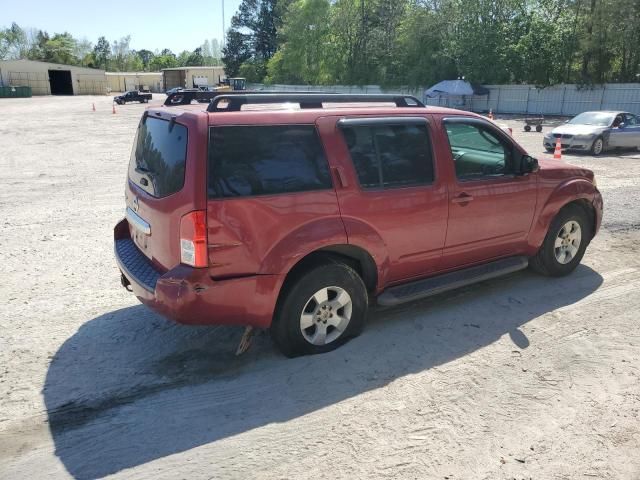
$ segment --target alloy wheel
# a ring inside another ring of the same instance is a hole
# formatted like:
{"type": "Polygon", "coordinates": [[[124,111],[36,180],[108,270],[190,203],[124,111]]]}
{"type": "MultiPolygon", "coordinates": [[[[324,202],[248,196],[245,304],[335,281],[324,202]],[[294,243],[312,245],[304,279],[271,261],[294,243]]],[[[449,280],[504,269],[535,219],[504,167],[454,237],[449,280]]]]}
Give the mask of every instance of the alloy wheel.
{"type": "Polygon", "coordinates": [[[571,262],[578,252],[582,239],[582,235],[581,228],[578,222],[571,220],[563,225],[563,226],[558,233],[554,245],[555,258],[559,263],[564,264],[571,262]]]}
{"type": "Polygon", "coordinates": [[[353,307],[352,300],[347,291],[338,286],[330,286],[318,290],[307,302],[300,316],[300,328],[303,336],[307,342],[317,346],[327,345],[339,338],[347,328],[351,319],[353,307]]]}

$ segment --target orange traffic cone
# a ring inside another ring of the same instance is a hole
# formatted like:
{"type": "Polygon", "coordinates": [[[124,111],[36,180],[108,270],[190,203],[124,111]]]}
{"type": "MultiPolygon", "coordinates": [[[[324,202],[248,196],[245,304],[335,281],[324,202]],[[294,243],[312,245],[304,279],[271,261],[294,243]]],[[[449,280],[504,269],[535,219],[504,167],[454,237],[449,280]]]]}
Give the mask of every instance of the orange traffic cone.
{"type": "Polygon", "coordinates": [[[92,103],[92,111],[94,112],[96,111],[95,104],[96,103],[92,103]]]}
{"type": "Polygon", "coordinates": [[[492,114],[492,109],[490,109],[488,116],[489,119],[492,120],[494,119],[493,112],[492,114]]]}
{"type": "Polygon", "coordinates": [[[116,112],[115,103],[112,103],[112,114],[116,114],[116,112]]]}
{"type": "Polygon", "coordinates": [[[562,156],[561,142],[561,138],[557,136],[556,141],[555,148],[553,158],[559,160],[561,160],[562,156]]]}

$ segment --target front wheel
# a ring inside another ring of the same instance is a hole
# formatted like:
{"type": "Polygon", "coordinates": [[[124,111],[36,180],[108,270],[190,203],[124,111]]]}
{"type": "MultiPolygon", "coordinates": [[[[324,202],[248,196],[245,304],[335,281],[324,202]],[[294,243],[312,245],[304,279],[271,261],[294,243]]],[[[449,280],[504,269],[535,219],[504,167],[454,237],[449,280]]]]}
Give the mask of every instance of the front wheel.
{"type": "Polygon", "coordinates": [[[361,332],[365,321],[368,304],[368,295],[364,284],[358,273],[348,265],[331,259],[325,263],[312,268],[296,278],[283,293],[270,331],[272,338],[282,353],[289,357],[328,352],[338,347],[361,332]]]}
{"type": "Polygon", "coordinates": [[[602,137],[597,137],[594,141],[591,148],[591,153],[595,156],[597,156],[601,154],[604,148],[604,143],[602,137]]]}
{"type": "Polygon", "coordinates": [[[569,274],[575,269],[582,259],[590,239],[589,233],[590,229],[589,220],[583,209],[576,205],[569,205],[561,210],[551,224],[544,241],[536,255],[530,259],[530,266],[539,273],[549,276],[563,276],[569,274]]]}

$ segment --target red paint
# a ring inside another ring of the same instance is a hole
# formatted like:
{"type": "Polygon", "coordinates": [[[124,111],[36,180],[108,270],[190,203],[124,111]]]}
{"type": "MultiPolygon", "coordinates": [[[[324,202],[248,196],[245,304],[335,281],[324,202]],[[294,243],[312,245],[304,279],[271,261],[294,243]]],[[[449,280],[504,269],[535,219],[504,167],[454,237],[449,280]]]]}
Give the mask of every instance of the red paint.
{"type": "MultiPolygon", "coordinates": [[[[134,196],[138,198],[138,214],[151,225],[151,235],[146,240],[145,253],[162,275],[153,294],[131,279],[133,291],[144,304],[177,321],[190,324],[237,324],[269,327],[283,281],[293,267],[309,254],[325,248],[348,245],[358,247],[373,258],[377,275],[374,295],[391,285],[497,258],[518,255],[533,255],[542,243],[549,224],[561,207],[574,200],[585,200],[594,206],[595,217],[594,234],[600,226],[602,214],[602,197],[593,184],[593,172],[560,162],[540,160],[540,171],[532,174],[466,182],[458,182],[442,119],[454,115],[479,116],[466,112],[435,108],[345,108],[330,110],[275,111],[207,113],[195,108],[170,108],[149,109],[149,115],[170,118],[187,127],[189,135],[184,189],[168,197],[154,199],[128,180],[126,188],[127,207],[133,207],[134,196]],[[322,191],[218,200],[207,198],[206,184],[209,125],[315,124],[321,137],[335,189],[322,191]],[[435,165],[435,182],[430,185],[388,190],[362,190],[343,138],[336,126],[337,120],[360,116],[420,116],[428,122],[435,165]],[[207,268],[194,268],[180,264],[180,221],[183,216],[195,210],[206,210],[207,268]]],[[[115,228],[115,238],[128,238],[134,231],[124,219],[115,228]]],[[[524,153],[523,149],[514,142],[514,151],[524,153]]]]}

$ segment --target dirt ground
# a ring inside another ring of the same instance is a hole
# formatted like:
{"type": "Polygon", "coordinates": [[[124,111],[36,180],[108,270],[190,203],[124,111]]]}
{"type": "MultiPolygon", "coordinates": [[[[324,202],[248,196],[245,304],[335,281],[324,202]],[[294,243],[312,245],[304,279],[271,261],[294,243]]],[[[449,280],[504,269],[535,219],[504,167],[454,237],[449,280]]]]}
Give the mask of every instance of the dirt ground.
{"type": "MultiPolygon", "coordinates": [[[[120,106],[113,116],[109,97],[3,99],[0,103],[0,262],[2,266],[0,326],[0,479],[80,478],[185,479],[345,478],[450,479],[640,479],[640,207],[640,151],[598,157],[564,155],[565,160],[594,170],[605,201],[604,225],[575,273],[563,279],[547,279],[526,271],[414,304],[372,311],[365,334],[331,354],[290,360],[280,356],[264,333],[245,356],[233,356],[241,328],[178,326],[150,312],[120,286],[112,249],[112,227],[124,214],[123,188],[134,129],[145,106],[136,104],[120,106]]],[[[518,140],[534,155],[542,156],[542,134],[522,132],[522,121],[506,119],[518,140]]]]}

